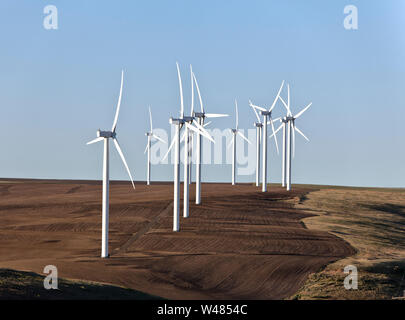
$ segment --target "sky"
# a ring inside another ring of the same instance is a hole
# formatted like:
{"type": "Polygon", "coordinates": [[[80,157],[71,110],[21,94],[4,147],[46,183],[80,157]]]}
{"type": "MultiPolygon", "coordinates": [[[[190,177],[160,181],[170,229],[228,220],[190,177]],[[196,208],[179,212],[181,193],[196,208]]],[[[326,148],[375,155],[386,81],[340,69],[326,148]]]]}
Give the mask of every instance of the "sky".
{"type": "MultiPolygon", "coordinates": [[[[1,0],[0,5],[0,126],[2,133],[0,148],[0,178],[102,179],[102,144],[87,146],[86,142],[95,138],[97,128],[108,129],[112,126],[118,94],[121,69],[125,70],[124,92],[117,133],[135,180],[146,180],[145,133],[149,127],[147,106],[152,106],[155,127],[170,131],[169,116],[178,116],[179,94],[176,70],[176,60],[180,65],[183,77],[186,109],[190,104],[190,88],[188,68],[191,63],[199,83],[207,111],[232,114],[229,118],[217,119],[211,127],[223,130],[234,126],[234,99],[238,99],[240,128],[253,129],[254,114],[247,104],[249,99],[262,106],[270,106],[283,79],[291,85],[291,107],[295,113],[312,101],[312,106],[296,123],[311,141],[297,137],[296,155],[293,161],[293,183],[391,187],[405,187],[404,109],[405,93],[405,2],[396,0],[378,1],[355,0],[337,1],[310,0],[248,1],[177,0],[167,1],[123,1],[1,0]],[[355,5],[358,9],[358,30],[346,30],[343,25],[345,5],[355,5]],[[49,4],[58,8],[58,30],[46,30],[43,25],[44,9],[49,4]]],[[[203,181],[231,181],[231,165],[204,165],[203,181]]],[[[281,181],[281,156],[276,153],[273,142],[269,141],[269,181],[281,181]]],[[[111,148],[110,179],[128,179],[127,174],[115,150],[111,148]]],[[[173,179],[173,168],[169,163],[152,166],[152,180],[169,180],[173,179]]],[[[240,182],[254,181],[254,174],[237,176],[240,182]]],[[[283,105],[276,105],[274,116],[285,115],[283,105]]]]}

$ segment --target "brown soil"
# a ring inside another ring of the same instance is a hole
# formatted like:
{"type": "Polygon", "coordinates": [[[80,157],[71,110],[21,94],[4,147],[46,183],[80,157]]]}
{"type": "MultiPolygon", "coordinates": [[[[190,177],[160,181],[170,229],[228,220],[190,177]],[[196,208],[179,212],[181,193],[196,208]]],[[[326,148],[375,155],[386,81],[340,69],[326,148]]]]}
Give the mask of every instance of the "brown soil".
{"type": "Polygon", "coordinates": [[[310,213],[314,213],[314,216],[304,219],[304,223],[308,228],[328,232],[342,238],[356,248],[357,254],[328,265],[325,269],[318,273],[311,275],[305,284],[292,298],[297,299],[348,299],[352,300],[405,298],[405,189],[399,189],[323,187],[320,191],[312,192],[299,202],[295,200],[295,207],[310,213]],[[343,285],[344,278],[348,275],[343,272],[344,266],[353,265],[358,269],[358,290],[346,290],[343,285]]]}
{"type": "Polygon", "coordinates": [[[190,219],[181,218],[181,232],[172,232],[172,208],[173,186],[167,183],[158,183],[148,186],[138,183],[134,192],[129,183],[115,182],[111,183],[110,204],[110,259],[100,259],[101,235],[101,182],[11,180],[0,181],[0,267],[42,273],[44,266],[52,264],[58,267],[59,277],[108,283],[135,289],[153,295],[171,299],[282,299],[295,293],[305,281],[310,274],[318,271],[327,264],[355,253],[354,249],[346,242],[327,232],[306,229],[300,220],[311,215],[295,207],[289,199],[302,196],[315,188],[311,187],[296,187],[293,192],[287,193],[281,187],[270,186],[268,193],[262,194],[254,185],[202,184],[203,204],[197,207],[193,202],[195,185],[191,185],[190,219]]]}
{"type": "Polygon", "coordinates": [[[5,300],[85,300],[83,299],[93,300],[159,300],[160,298],[126,288],[115,286],[89,282],[79,281],[71,281],[58,278],[58,289],[46,290],[44,287],[44,276],[35,273],[4,269],[0,269],[0,301],[5,300]]]}

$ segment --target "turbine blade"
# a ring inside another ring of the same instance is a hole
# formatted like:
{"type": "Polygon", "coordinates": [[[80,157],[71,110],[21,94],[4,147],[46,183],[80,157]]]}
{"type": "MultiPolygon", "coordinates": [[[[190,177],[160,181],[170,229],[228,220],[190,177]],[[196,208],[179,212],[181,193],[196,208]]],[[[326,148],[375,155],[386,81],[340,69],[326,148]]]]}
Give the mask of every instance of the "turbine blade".
{"type": "Polygon", "coordinates": [[[265,108],[252,104],[249,100],[250,104],[251,107],[261,111],[267,111],[265,108]]]}
{"type": "Polygon", "coordinates": [[[276,103],[280,96],[280,94],[284,85],[284,80],[283,80],[280,88],[274,101],[272,105],[269,110],[270,111],[272,111],[276,104],[276,103]]]}
{"type": "Polygon", "coordinates": [[[150,128],[151,132],[150,130],[151,134],[153,131],[153,127],[152,118],[151,109],[149,105],[149,110],[150,124],[150,128]]]}
{"type": "Polygon", "coordinates": [[[274,118],[273,120],[273,118],[266,123],[269,124],[270,124],[271,121],[275,122],[281,120],[281,117],[277,117],[279,118],[274,118]]]}
{"type": "Polygon", "coordinates": [[[290,111],[288,106],[282,97],[281,98],[281,95],[279,99],[283,102],[282,103],[285,107],[287,111],[287,115],[290,115],[290,111]]]}
{"type": "Polygon", "coordinates": [[[181,78],[180,71],[178,62],[176,62],[178,77],[180,93],[180,99],[181,103],[180,116],[182,119],[184,116],[184,112],[183,95],[182,81],[181,78]]]}
{"type": "Polygon", "coordinates": [[[296,131],[302,136],[309,142],[309,139],[305,136],[301,130],[300,130],[295,126],[294,126],[296,131]]]}
{"type": "Polygon", "coordinates": [[[176,138],[175,136],[172,140],[170,145],[166,153],[162,159],[163,162],[167,157],[170,152],[170,151],[173,147],[175,142],[175,138],[176,138]]]}
{"type": "Polygon", "coordinates": [[[196,86],[197,92],[199,97],[201,112],[204,113],[204,108],[201,95],[198,83],[195,75],[193,71],[193,76],[194,82],[196,86]]]}
{"type": "Polygon", "coordinates": [[[283,126],[283,124],[282,124],[276,129],[278,130],[273,131],[273,134],[268,138],[271,138],[276,135],[278,131],[280,131],[283,126]]]}
{"type": "Polygon", "coordinates": [[[128,166],[122,151],[117,139],[118,138],[114,138],[113,140],[116,148],[123,162],[129,176],[133,187],[135,190],[135,186],[133,180],[133,179],[128,166]]]}
{"type": "Polygon", "coordinates": [[[237,135],[238,134],[246,141],[250,144],[252,143],[239,131],[237,131],[237,135]]]}
{"type": "Polygon", "coordinates": [[[296,119],[300,117],[303,113],[311,107],[312,103],[312,102],[309,104],[297,114],[294,118],[296,119]]]}
{"type": "Polygon", "coordinates": [[[164,140],[155,134],[152,134],[152,138],[153,137],[158,140],[162,142],[162,143],[166,143],[164,140]]]}
{"type": "Polygon", "coordinates": [[[238,108],[237,101],[235,98],[235,105],[236,121],[236,131],[238,128],[239,121],[238,116],[238,108]]]}
{"type": "Polygon", "coordinates": [[[228,150],[233,144],[233,137],[227,147],[228,150]]]}
{"type": "Polygon", "coordinates": [[[144,151],[144,155],[147,151],[149,146],[149,144],[148,142],[144,151]]]}
{"type": "Polygon", "coordinates": [[[274,133],[275,133],[273,120],[271,117],[271,125],[274,137],[275,142],[277,151],[277,154],[279,154],[279,151],[277,138],[275,134],[274,133]]]}
{"type": "Polygon", "coordinates": [[[186,133],[185,131],[184,131],[180,139],[180,143],[184,141],[186,133]]]}
{"type": "Polygon", "coordinates": [[[261,120],[256,110],[256,108],[254,108],[252,103],[249,99],[249,104],[251,108],[252,108],[255,113],[257,119],[260,124],[261,122],[261,120]]]}
{"type": "Polygon", "coordinates": [[[119,98],[118,100],[116,112],[112,128],[112,132],[115,132],[117,124],[119,114],[122,98],[123,85],[124,77],[124,70],[122,70],[121,78],[121,82],[119,98]]]}
{"type": "Polygon", "coordinates": [[[211,121],[208,122],[203,125],[204,128],[208,126],[213,122],[211,121]]]}
{"type": "Polygon", "coordinates": [[[202,131],[186,122],[186,127],[195,132],[198,134],[200,134],[208,139],[214,143],[215,143],[215,142],[211,136],[207,133],[203,132],[206,130],[204,128],[204,131],[202,131]]]}
{"type": "Polygon", "coordinates": [[[99,137],[89,142],[87,142],[87,146],[88,145],[102,141],[104,138],[103,137],[99,137]]]}
{"type": "Polygon", "coordinates": [[[295,158],[295,126],[293,121],[292,124],[292,140],[293,154],[293,158],[295,158]]]}
{"type": "Polygon", "coordinates": [[[227,117],[230,115],[226,114],[220,114],[208,113],[204,115],[206,116],[204,117],[209,118],[214,118],[227,117]]]}
{"type": "Polygon", "coordinates": [[[290,105],[290,86],[289,83],[287,89],[288,95],[287,99],[288,98],[287,104],[288,108],[288,112],[291,117],[292,115],[290,105]]]}
{"type": "Polygon", "coordinates": [[[191,109],[190,116],[193,116],[194,108],[194,84],[193,75],[192,66],[190,63],[190,68],[191,84],[191,109]]]}
{"type": "Polygon", "coordinates": [[[212,138],[206,129],[197,122],[198,121],[193,120],[193,123],[197,128],[208,136],[212,138]]]}

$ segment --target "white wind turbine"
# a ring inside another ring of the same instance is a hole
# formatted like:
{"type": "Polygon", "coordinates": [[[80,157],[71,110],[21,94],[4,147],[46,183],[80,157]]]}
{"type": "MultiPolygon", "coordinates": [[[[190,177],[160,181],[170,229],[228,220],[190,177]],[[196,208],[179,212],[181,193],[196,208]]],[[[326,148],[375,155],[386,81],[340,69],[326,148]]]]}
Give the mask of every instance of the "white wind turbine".
{"type": "Polygon", "coordinates": [[[115,116],[111,131],[105,131],[97,130],[97,138],[87,143],[89,145],[97,142],[104,141],[103,173],[102,205],[102,244],[101,257],[105,258],[109,257],[108,245],[109,215],[109,139],[112,139],[117,150],[122,160],[130,178],[133,187],[135,190],[135,187],[132,176],[116,136],[116,130],[122,97],[123,84],[124,76],[124,71],[122,71],[121,80],[120,92],[115,116]]]}
{"type": "MultiPolygon", "coordinates": [[[[180,118],[175,118],[171,117],[169,120],[169,123],[176,126],[175,135],[163,160],[167,157],[169,153],[173,146],[175,146],[174,178],[174,193],[173,216],[173,231],[179,231],[180,227],[179,225],[179,221],[180,205],[179,207],[180,196],[179,192],[180,186],[180,132],[183,125],[187,129],[185,137],[186,137],[188,133],[188,129],[192,130],[198,134],[200,133],[210,139],[213,139],[204,132],[200,130],[192,125],[193,121],[193,117],[188,117],[184,116],[184,112],[183,93],[180,71],[178,63],[176,63],[177,67],[177,71],[179,84],[180,94],[180,118]]],[[[188,192],[188,188],[187,177],[184,177],[185,185],[185,192],[188,192]]],[[[185,199],[187,195],[187,211],[184,212],[184,216],[188,215],[188,193],[185,197],[185,199]]],[[[188,155],[188,147],[186,144],[184,153],[188,155]]],[[[187,161],[185,158],[185,164],[187,161]]]]}
{"type": "MultiPolygon", "coordinates": [[[[191,154],[192,146],[189,145],[190,141],[190,136],[191,130],[189,130],[189,126],[186,126],[183,137],[184,141],[184,174],[183,181],[184,179],[183,210],[183,217],[188,219],[189,215],[189,191],[191,160],[191,154]]],[[[191,99],[191,111],[190,116],[184,117],[189,124],[193,124],[196,126],[197,132],[203,132],[204,136],[208,138],[211,142],[216,143],[213,139],[204,128],[202,124],[201,126],[195,119],[193,115],[194,109],[194,86],[192,66],[190,64],[191,84],[191,92],[192,90],[191,99]]]]}
{"type": "MultiPolygon", "coordinates": [[[[192,159],[193,139],[193,132],[189,130],[187,137],[188,154],[185,158],[185,167],[186,165],[188,171],[187,175],[188,179],[188,184],[191,184],[192,166],[192,159]]],[[[190,115],[193,116],[194,102],[194,84],[192,66],[190,63],[190,67],[191,87],[191,110],[190,115]]],[[[184,136],[185,138],[185,134],[184,132],[184,136]]]]}
{"type": "MultiPolygon", "coordinates": [[[[192,88],[192,114],[194,119],[198,119],[193,122],[198,125],[200,129],[206,127],[210,122],[205,123],[205,119],[226,117],[230,116],[227,114],[223,114],[205,113],[204,107],[201,94],[197,80],[193,71],[191,71],[193,80],[196,87],[199,99],[200,108],[200,112],[194,112],[194,101],[193,97],[194,95],[194,91],[192,88]]],[[[196,138],[197,136],[196,145],[196,166],[195,164],[196,170],[196,204],[201,204],[201,160],[202,148],[201,137],[204,136],[200,133],[196,134],[196,138]]]]}
{"type": "Polygon", "coordinates": [[[235,120],[236,122],[235,129],[231,129],[232,135],[233,133],[232,139],[229,145],[228,144],[228,148],[232,145],[233,145],[232,162],[232,185],[235,185],[236,163],[236,136],[239,135],[246,141],[250,144],[252,143],[241,133],[239,129],[238,110],[237,100],[235,98],[235,120]]]}
{"type": "MultiPolygon", "coordinates": [[[[192,70],[192,66],[190,64],[191,86],[191,111],[190,113],[193,118],[194,124],[197,126],[201,126],[204,128],[210,124],[212,122],[209,122],[205,124],[204,123],[200,124],[200,121],[196,121],[194,115],[194,83],[195,81],[197,87],[198,87],[197,81],[195,80],[195,76],[192,70]]],[[[188,143],[189,145],[189,152],[188,154],[189,162],[187,162],[188,170],[189,170],[188,174],[188,178],[189,184],[191,184],[192,178],[192,160],[194,144],[193,145],[194,139],[194,134],[196,134],[192,131],[189,131],[188,143]]],[[[196,89],[198,89],[198,93],[201,101],[201,96],[199,92],[199,88],[196,89]]],[[[181,140],[182,142],[184,138],[184,133],[181,140]]],[[[220,115],[223,116],[228,116],[226,115],[220,115]]],[[[202,104],[202,102],[199,103],[202,104]]],[[[202,129],[201,127],[200,130],[202,129]]]]}
{"type": "MultiPolygon", "coordinates": [[[[251,101],[249,99],[249,104],[255,113],[256,119],[257,117],[257,122],[253,123],[256,128],[256,186],[258,187],[260,184],[260,153],[261,137],[261,133],[263,126],[263,124],[256,109],[263,109],[265,108],[260,108],[257,106],[253,105],[251,101]]],[[[268,124],[272,124],[272,129],[274,134],[274,127],[273,122],[279,119],[279,118],[276,119],[272,119],[266,123],[268,124]]],[[[276,147],[277,149],[277,153],[279,153],[277,139],[275,139],[276,147]]]]}
{"type": "MultiPolygon", "coordinates": [[[[250,104],[252,108],[259,110],[260,110],[261,114],[263,117],[263,166],[262,187],[262,192],[267,192],[267,124],[270,123],[272,127],[273,132],[274,134],[274,126],[272,116],[272,111],[274,108],[280,96],[281,91],[284,85],[284,81],[283,81],[275,99],[274,99],[273,103],[269,109],[268,111],[264,108],[251,104],[250,104]]],[[[276,145],[277,149],[277,153],[278,151],[278,145],[276,137],[275,140],[276,145]]]]}
{"type": "Polygon", "coordinates": [[[274,136],[282,127],[283,129],[283,170],[282,174],[283,180],[283,186],[286,185],[287,191],[291,191],[291,163],[292,157],[295,157],[295,131],[296,131],[309,142],[309,140],[300,129],[297,128],[295,124],[295,120],[299,118],[303,113],[311,107],[312,103],[310,103],[304,108],[294,116],[293,115],[290,108],[290,88],[288,84],[287,89],[287,104],[281,96],[280,99],[287,110],[287,116],[282,119],[282,123],[273,134],[274,136]],[[292,150],[292,156],[290,155],[292,150]]]}
{"type": "Polygon", "coordinates": [[[153,132],[153,126],[151,109],[149,106],[150,129],[150,131],[145,133],[147,137],[147,144],[144,153],[148,152],[147,163],[147,185],[150,185],[151,169],[151,142],[152,138],[156,139],[164,143],[166,143],[165,141],[155,134],[153,132]]]}

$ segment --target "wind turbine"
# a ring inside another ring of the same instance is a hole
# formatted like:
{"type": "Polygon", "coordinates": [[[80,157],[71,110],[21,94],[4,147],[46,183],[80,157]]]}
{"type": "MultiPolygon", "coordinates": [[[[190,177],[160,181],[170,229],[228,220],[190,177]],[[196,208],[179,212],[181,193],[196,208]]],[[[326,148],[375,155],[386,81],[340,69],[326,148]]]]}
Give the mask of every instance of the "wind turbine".
{"type": "MultiPolygon", "coordinates": [[[[263,124],[256,109],[262,110],[266,110],[265,109],[255,105],[249,100],[249,104],[255,113],[256,119],[257,117],[257,122],[253,123],[256,128],[256,186],[258,187],[260,184],[260,151],[261,137],[261,133],[263,126],[263,124]]],[[[274,134],[274,126],[273,122],[278,120],[281,118],[272,119],[272,118],[266,123],[272,125],[272,129],[274,134]]],[[[277,153],[279,153],[277,139],[275,139],[276,149],[277,147],[277,153]]]]}
{"type": "MultiPolygon", "coordinates": [[[[195,76],[192,70],[192,66],[190,64],[191,86],[191,111],[190,113],[193,118],[193,122],[196,126],[200,127],[200,131],[201,130],[210,124],[211,122],[204,123],[200,124],[198,120],[197,122],[194,116],[194,82],[196,82],[196,80],[194,80],[195,76]]],[[[188,140],[189,147],[189,151],[188,156],[190,160],[187,162],[188,170],[189,170],[188,175],[188,179],[190,185],[192,181],[192,160],[194,144],[193,145],[194,137],[195,133],[193,131],[189,131],[189,142],[188,140]]],[[[181,142],[184,138],[184,134],[181,140],[181,142]]],[[[199,91],[200,100],[201,102],[201,97],[199,91]]],[[[218,115],[221,116],[228,116],[226,115],[218,115]]],[[[206,135],[207,134],[209,133],[205,131],[206,135]]],[[[213,140],[211,141],[215,143],[213,140]]],[[[198,86],[197,82],[196,85],[198,86]]]]}
{"type": "Polygon", "coordinates": [[[246,141],[250,144],[252,143],[239,131],[238,110],[237,100],[235,98],[235,120],[236,122],[235,129],[231,129],[232,135],[233,133],[232,139],[229,145],[228,144],[228,148],[232,145],[233,145],[232,162],[232,185],[235,185],[236,162],[236,136],[239,135],[246,141]]]}
{"type": "Polygon", "coordinates": [[[111,131],[101,131],[100,128],[97,132],[97,138],[87,143],[88,145],[102,141],[104,141],[103,173],[102,205],[102,241],[101,258],[108,258],[109,256],[108,246],[109,214],[109,139],[112,139],[117,150],[122,160],[130,178],[133,187],[135,190],[135,187],[132,176],[116,136],[116,130],[122,97],[123,84],[124,76],[124,71],[122,71],[121,77],[121,81],[120,92],[115,116],[111,131]]]}
{"type": "MultiPolygon", "coordinates": [[[[280,96],[281,91],[284,85],[284,81],[283,81],[275,99],[274,99],[273,103],[269,109],[270,110],[266,110],[265,108],[250,104],[255,109],[260,110],[261,114],[263,117],[263,166],[262,187],[262,192],[267,192],[267,124],[270,123],[272,127],[273,133],[274,131],[274,126],[272,116],[272,111],[274,108],[280,96]],[[269,123],[268,121],[269,118],[269,123]]],[[[276,145],[277,149],[277,153],[278,151],[278,145],[276,137],[275,140],[276,145]]]]}
{"type": "Polygon", "coordinates": [[[297,132],[308,141],[309,140],[300,129],[297,128],[295,124],[295,120],[299,118],[303,113],[311,107],[312,103],[310,103],[304,108],[294,116],[293,115],[290,108],[290,88],[288,84],[287,89],[287,104],[281,96],[280,99],[287,110],[287,116],[282,119],[282,123],[278,129],[273,133],[274,136],[283,127],[283,140],[287,142],[282,144],[286,144],[285,150],[283,150],[285,154],[283,158],[283,162],[285,159],[285,166],[283,163],[283,176],[286,180],[287,191],[291,191],[291,163],[292,157],[295,157],[295,131],[297,132]],[[290,155],[292,151],[292,156],[290,155]],[[287,132],[284,131],[287,130],[287,132]]]}
{"type": "MultiPolygon", "coordinates": [[[[183,203],[183,217],[188,219],[189,215],[189,193],[190,175],[191,161],[190,154],[191,156],[192,145],[189,145],[190,141],[190,134],[192,131],[191,127],[186,125],[183,137],[184,141],[184,174],[183,181],[184,179],[183,187],[184,185],[183,203]]],[[[192,66],[190,64],[191,84],[191,109],[190,116],[184,117],[184,118],[189,125],[194,124],[198,132],[203,132],[204,136],[208,138],[211,142],[216,143],[213,139],[204,128],[202,124],[201,126],[195,119],[193,115],[194,111],[194,86],[192,66]]]]}
{"type": "Polygon", "coordinates": [[[149,107],[150,129],[150,131],[145,133],[145,134],[147,137],[147,144],[144,153],[148,152],[147,163],[147,185],[150,185],[151,167],[151,160],[150,162],[151,156],[151,139],[154,138],[164,143],[166,143],[165,141],[155,134],[153,132],[153,128],[152,115],[150,105],[149,107]]]}
{"type": "MultiPolygon", "coordinates": [[[[184,116],[184,108],[183,95],[182,82],[178,63],[176,63],[179,84],[180,96],[180,118],[175,118],[171,117],[169,120],[169,124],[175,125],[175,135],[172,141],[166,154],[163,159],[165,159],[168,155],[173,146],[175,146],[174,178],[174,193],[173,216],[173,231],[177,232],[180,229],[179,224],[180,208],[179,204],[180,200],[180,196],[179,192],[180,186],[180,132],[183,126],[184,127],[193,131],[199,134],[200,133],[206,136],[206,133],[201,131],[197,128],[192,125],[193,121],[193,117],[188,117],[184,116]]],[[[185,175],[184,179],[186,187],[184,188],[186,194],[183,196],[187,199],[187,203],[185,202],[187,211],[184,211],[184,216],[188,215],[188,187],[187,178],[185,175]]],[[[188,154],[188,144],[185,147],[185,154],[188,154]]],[[[189,130],[185,130],[185,136],[186,138],[189,130]]],[[[187,163],[187,159],[185,159],[185,163],[187,163]]],[[[209,135],[207,136],[212,139],[209,135]]]]}
{"type": "MultiPolygon", "coordinates": [[[[194,122],[199,125],[199,128],[207,126],[210,122],[205,123],[205,118],[215,118],[228,117],[228,114],[223,114],[205,113],[204,107],[201,94],[197,80],[195,76],[194,72],[192,72],[192,78],[194,79],[194,83],[196,87],[199,99],[200,108],[200,112],[195,112],[193,104],[192,102],[192,116],[198,120],[194,122]]],[[[202,147],[201,140],[202,134],[198,133],[196,136],[197,140],[196,141],[196,166],[195,164],[196,170],[196,204],[201,204],[201,161],[202,147]]],[[[191,92],[194,93],[194,91],[191,92]]]]}

